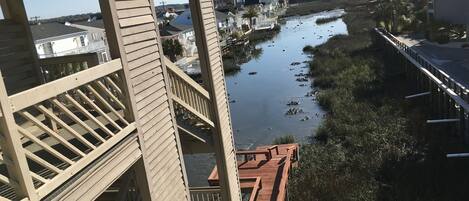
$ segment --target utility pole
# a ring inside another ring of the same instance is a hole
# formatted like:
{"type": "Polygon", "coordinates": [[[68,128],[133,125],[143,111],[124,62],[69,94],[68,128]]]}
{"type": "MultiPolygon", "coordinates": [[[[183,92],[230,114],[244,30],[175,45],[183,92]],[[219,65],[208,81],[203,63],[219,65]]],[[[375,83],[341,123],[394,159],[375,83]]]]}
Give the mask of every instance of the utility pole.
{"type": "Polygon", "coordinates": [[[159,3],[162,4],[163,8],[163,13],[166,13],[165,5],[165,1],[163,0],[159,3]]]}

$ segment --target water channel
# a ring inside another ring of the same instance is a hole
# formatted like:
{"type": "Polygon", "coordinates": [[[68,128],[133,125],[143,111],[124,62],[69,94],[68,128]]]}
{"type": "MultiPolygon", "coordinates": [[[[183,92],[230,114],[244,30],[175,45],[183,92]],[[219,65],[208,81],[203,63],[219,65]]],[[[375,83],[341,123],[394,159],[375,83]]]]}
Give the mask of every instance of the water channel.
{"type": "MultiPolygon", "coordinates": [[[[286,18],[281,23],[281,31],[271,39],[253,45],[256,50],[262,49],[260,55],[241,65],[240,71],[226,75],[226,82],[230,99],[230,108],[236,147],[245,149],[254,148],[259,145],[271,144],[276,137],[287,135],[293,135],[298,143],[307,142],[308,138],[312,136],[322,120],[324,113],[318,105],[314,96],[306,96],[312,91],[310,79],[301,81],[296,80],[306,77],[299,75],[308,73],[308,64],[303,62],[311,60],[309,55],[303,53],[302,49],[306,45],[316,46],[322,44],[335,35],[347,34],[347,26],[341,19],[317,26],[316,19],[330,16],[341,15],[344,10],[336,10],[306,16],[286,18]],[[303,111],[293,115],[285,115],[290,108],[295,108],[303,111]],[[287,105],[290,101],[298,102],[299,105],[287,105]],[[296,61],[298,65],[290,65],[296,61]]],[[[207,186],[207,178],[215,164],[214,154],[198,154],[184,157],[190,186],[207,186]]]]}

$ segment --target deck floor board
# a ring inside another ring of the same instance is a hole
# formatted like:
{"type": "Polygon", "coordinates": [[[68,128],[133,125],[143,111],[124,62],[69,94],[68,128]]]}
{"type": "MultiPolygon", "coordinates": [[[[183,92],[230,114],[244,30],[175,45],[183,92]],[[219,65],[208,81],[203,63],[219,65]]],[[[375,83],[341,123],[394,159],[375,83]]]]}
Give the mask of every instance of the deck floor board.
{"type": "MultiPolygon", "coordinates": [[[[272,160],[266,160],[266,156],[261,154],[256,156],[256,160],[242,161],[238,161],[238,170],[240,178],[251,177],[261,177],[262,188],[259,190],[258,195],[256,201],[272,201],[276,200],[279,190],[280,181],[284,166],[282,162],[286,159],[287,149],[293,146],[299,146],[296,144],[289,144],[287,145],[278,145],[279,154],[277,154],[275,150],[272,150],[272,160]]],[[[216,172],[212,172],[209,180],[217,180],[218,176],[216,172]]],[[[263,146],[255,148],[257,151],[265,150],[272,146],[263,146]]],[[[294,166],[298,165],[295,162],[293,165],[294,166]]],[[[217,171],[215,167],[213,171],[217,171]]],[[[245,184],[241,183],[241,187],[245,184]]]]}

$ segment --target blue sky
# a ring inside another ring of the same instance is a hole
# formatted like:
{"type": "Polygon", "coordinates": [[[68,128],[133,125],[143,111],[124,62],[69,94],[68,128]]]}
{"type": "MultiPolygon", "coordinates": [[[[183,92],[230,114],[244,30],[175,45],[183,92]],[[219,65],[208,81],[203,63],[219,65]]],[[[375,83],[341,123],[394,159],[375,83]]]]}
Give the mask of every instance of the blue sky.
{"type": "MultiPolygon", "coordinates": [[[[42,19],[67,15],[86,13],[92,12],[96,12],[100,11],[99,4],[99,0],[24,0],[25,6],[29,17],[36,16],[40,16],[42,19]]],[[[189,0],[165,0],[165,4],[182,3],[187,3],[189,0]]],[[[155,0],[155,5],[161,5],[161,0],[155,0]]]]}

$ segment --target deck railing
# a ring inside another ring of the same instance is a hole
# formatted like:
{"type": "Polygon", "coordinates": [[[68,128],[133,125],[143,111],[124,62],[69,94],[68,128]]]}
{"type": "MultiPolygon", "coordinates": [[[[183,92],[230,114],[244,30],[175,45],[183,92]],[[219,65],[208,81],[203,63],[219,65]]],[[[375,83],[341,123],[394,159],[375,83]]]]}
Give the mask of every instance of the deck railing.
{"type": "Polygon", "coordinates": [[[88,53],[84,54],[72,55],[65,56],[45,58],[39,60],[41,69],[45,75],[45,79],[47,82],[73,74],[97,65],[99,64],[98,56],[97,53],[88,53]]]}
{"type": "Polygon", "coordinates": [[[205,123],[213,127],[214,126],[209,109],[211,104],[209,94],[199,83],[195,82],[192,78],[187,75],[168,59],[165,57],[165,63],[167,67],[170,83],[172,94],[172,99],[177,105],[183,107],[179,109],[185,110],[195,115],[199,119],[205,123]]]}
{"type": "Polygon", "coordinates": [[[416,51],[402,42],[398,39],[391,33],[384,29],[380,29],[376,28],[375,31],[380,35],[388,39],[393,42],[396,47],[400,49],[417,62],[425,69],[427,70],[436,78],[460,97],[467,103],[469,102],[469,90],[461,84],[452,78],[447,74],[434,65],[425,58],[423,57],[416,51]]]}
{"type": "Polygon", "coordinates": [[[284,201],[287,199],[288,193],[287,195],[288,189],[288,181],[289,177],[292,167],[292,161],[293,163],[292,157],[296,158],[296,154],[298,151],[298,147],[291,147],[287,149],[287,154],[283,163],[283,168],[279,186],[279,192],[277,196],[277,201],[284,201]]]}
{"type": "Polygon", "coordinates": [[[221,192],[220,187],[191,187],[190,189],[190,193],[191,201],[222,201],[222,198],[220,194],[221,192]]]}
{"type": "Polygon", "coordinates": [[[60,186],[135,130],[135,122],[129,122],[125,115],[126,104],[122,99],[122,86],[120,86],[120,77],[116,74],[123,69],[120,58],[112,61],[53,81],[7,97],[2,79],[0,82],[0,105],[2,110],[1,123],[2,135],[0,139],[2,152],[1,165],[5,167],[0,169],[0,196],[10,199],[17,199],[14,192],[20,192],[27,186],[33,186],[39,200],[60,186]]]}
{"type": "Polygon", "coordinates": [[[248,201],[256,201],[258,194],[259,191],[262,187],[262,181],[261,177],[257,176],[259,177],[240,177],[240,185],[242,189],[248,188],[251,189],[251,193],[248,201]]]}

